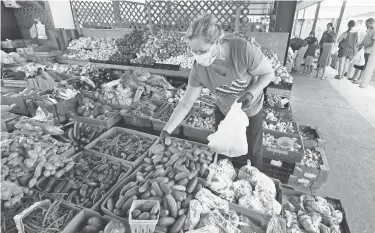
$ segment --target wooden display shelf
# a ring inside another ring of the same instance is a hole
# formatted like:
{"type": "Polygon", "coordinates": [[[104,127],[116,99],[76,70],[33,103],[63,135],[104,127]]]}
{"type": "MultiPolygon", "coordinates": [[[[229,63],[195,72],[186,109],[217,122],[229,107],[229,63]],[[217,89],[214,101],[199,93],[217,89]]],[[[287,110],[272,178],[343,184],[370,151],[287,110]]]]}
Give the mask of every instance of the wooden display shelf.
{"type": "MultiPolygon", "coordinates": [[[[171,77],[189,78],[190,70],[186,69],[178,71],[151,68],[139,67],[140,68],[151,73],[171,77]]],[[[91,64],[93,64],[100,68],[110,68],[114,69],[127,70],[137,68],[137,66],[130,66],[118,65],[101,63],[97,63],[91,62],[91,64]]],[[[76,65],[85,65],[90,62],[87,61],[77,60],[62,58],[57,60],[58,63],[76,65]]]]}

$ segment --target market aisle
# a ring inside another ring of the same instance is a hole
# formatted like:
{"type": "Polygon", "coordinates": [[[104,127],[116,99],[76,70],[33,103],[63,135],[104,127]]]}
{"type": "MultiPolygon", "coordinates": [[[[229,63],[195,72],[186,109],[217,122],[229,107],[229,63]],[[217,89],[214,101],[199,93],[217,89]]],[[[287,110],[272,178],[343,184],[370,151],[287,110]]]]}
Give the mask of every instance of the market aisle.
{"type": "MultiPolygon", "coordinates": [[[[374,233],[375,225],[375,197],[374,193],[375,185],[375,176],[374,172],[375,162],[375,127],[366,120],[351,103],[346,100],[332,85],[333,80],[318,80],[311,76],[303,76],[293,73],[294,83],[292,98],[292,108],[294,120],[301,124],[305,124],[319,127],[327,140],[326,152],[328,159],[330,170],[329,181],[318,191],[318,195],[337,197],[341,199],[345,206],[347,213],[350,226],[353,233],[374,233]]],[[[368,118],[375,121],[375,117],[368,114],[368,118]]]]}

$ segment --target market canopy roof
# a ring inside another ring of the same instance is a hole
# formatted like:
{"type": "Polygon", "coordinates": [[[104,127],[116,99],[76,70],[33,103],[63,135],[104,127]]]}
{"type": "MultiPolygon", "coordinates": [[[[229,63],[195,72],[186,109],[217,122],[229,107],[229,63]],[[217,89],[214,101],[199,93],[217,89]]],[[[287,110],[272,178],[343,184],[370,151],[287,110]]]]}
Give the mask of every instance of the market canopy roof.
{"type": "Polygon", "coordinates": [[[299,0],[296,7],[296,11],[298,11],[306,8],[319,3],[320,2],[324,1],[322,0],[299,0]]]}

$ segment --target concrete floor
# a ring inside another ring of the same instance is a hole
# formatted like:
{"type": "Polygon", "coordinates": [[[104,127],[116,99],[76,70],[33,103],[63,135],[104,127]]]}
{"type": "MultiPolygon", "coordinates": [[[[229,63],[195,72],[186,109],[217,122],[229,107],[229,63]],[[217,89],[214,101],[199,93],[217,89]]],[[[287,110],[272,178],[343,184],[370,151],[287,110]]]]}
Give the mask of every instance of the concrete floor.
{"type": "Polygon", "coordinates": [[[299,123],[319,127],[327,140],[326,153],[330,169],[328,182],[316,194],[340,198],[346,211],[348,221],[352,233],[375,233],[375,227],[375,88],[370,86],[366,89],[359,88],[346,80],[329,79],[325,80],[315,79],[314,75],[303,76],[292,72],[294,83],[292,98],[292,108],[294,120],[299,123]]]}

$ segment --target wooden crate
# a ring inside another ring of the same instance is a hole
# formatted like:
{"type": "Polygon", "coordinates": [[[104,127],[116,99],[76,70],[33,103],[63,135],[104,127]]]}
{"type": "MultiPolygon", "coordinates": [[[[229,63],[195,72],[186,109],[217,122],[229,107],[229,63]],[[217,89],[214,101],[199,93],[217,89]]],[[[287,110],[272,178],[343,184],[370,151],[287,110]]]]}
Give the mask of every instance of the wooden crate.
{"type": "Polygon", "coordinates": [[[326,142],[325,137],[324,139],[323,135],[318,127],[312,128],[314,127],[303,125],[299,125],[299,131],[302,133],[308,133],[308,132],[314,135],[315,137],[314,139],[304,140],[303,138],[304,148],[311,149],[316,148],[314,147],[325,148],[326,142]]]}
{"type": "MultiPolygon", "coordinates": [[[[83,206],[79,205],[76,206],[76,205],[66,201],[65,198],[61,198],[61,195],[57,194],[55,195],[52,193],[46,193],[46,196],[49,196],[56,199],[60,199],[62,202],[67,204],[67,205],[79,207],[79,208],[83,209],[87,208],[83,206]]],[[[108,194],[111,190],[111,187],[107,192],[107,193],[103,195],[103,196],[98,202],[94,203],[90,210],[97,211],[100,209],[101,204],[104,200],[108,194]]],[[[126,164],[118,164],[120,165],[122,169],[126,170],[125,178],[126,177],[128,177],[132,172],[132,167],[126,164]]],[[[36,187],[40,186],[42,182],[46,182],[42,179],[39,179],[36,184],[35,187],[36,187]]],[[[80,156],[81,156],[82,152],[79,153],[72,156],[73,161],[74,160],[80,156]]],[[[93,156],[100,159],[103,156],[93,153],[92,156],[93,156]]],[[[115,186],[121,181],[119,181],[115,183],[114,186],[115,186]]],[[[109,159],[110,161],[114,161],[113,159],[109,159]]]]}
{"type": "Polygon", "coordinates": [[[71,118],[79,122],[82,122],[89,125],[97,126],[101,126],[107,129],[109,129],[113,127],[115,125],[121,120],[121,115],[119,111],[118,113],[106,120],[101,120],[93,118],[88,117],[84,117],[70,114],[68,114],[70,118],[71,118]]]}
{"type": "Polygon", "coordinates": [[[134,168],[138,167],[142,162],[143,164],[143,159],[147,156],[148,150],[147,150],[134,161],[129,161],[114,157],[107,154],[101,153],[92,149],[98,142],[105,138],[116,135],[120,133],[125,133],[130,135],[134,135],[155,141],[159,137],[152,135],[148,134],[129,129],[117,127],[113,127],[106,132],[101,135],[93,141],[84,147],[84,149],[96,154],[100,154],[101,155],[112,159],[118,161],[118,162],[127,164],[133,167],[134,168]]]}

